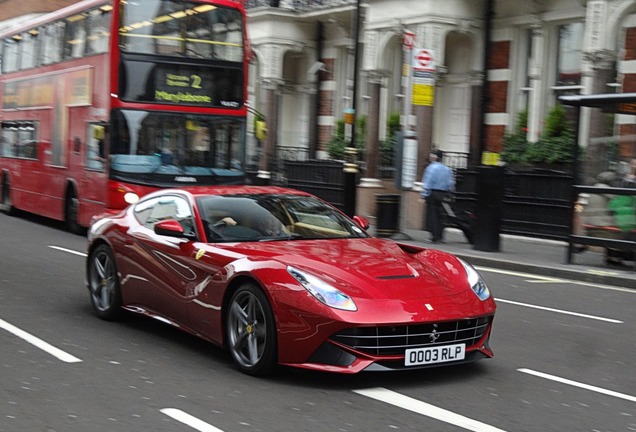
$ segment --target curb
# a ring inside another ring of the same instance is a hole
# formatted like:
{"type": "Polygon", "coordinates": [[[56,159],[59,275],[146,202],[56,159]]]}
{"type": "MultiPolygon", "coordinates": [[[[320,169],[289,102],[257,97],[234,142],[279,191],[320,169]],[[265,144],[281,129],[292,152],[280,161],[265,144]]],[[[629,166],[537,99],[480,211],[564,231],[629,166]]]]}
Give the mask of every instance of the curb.
{"type": "Polygon", "coordinates": [[[599,284],[610,285],[636,289],[636,272],[630,277],[625,271],[625,274],[620,274],[610,270],[606,271],[588,267],[584,267],[584,270],[574,269],[570,269],[552,266],[540,266],[536,264],[531,264],[505,260],[485,258],[469,254],[464,254],[460,252],[450,252],[474,265],[527,273],[532,274],[599,284]]]}
{"type": "MultiPolygon", "coordinates": [[[[489,267],[502,270],[513,271],[548,277],[573,280],[582,282],[623,287],[632,289],[636,289],[636,272],[632,267],[624,270],[607,267],[592,266],[584,264],[566,264],[562,262],[549,262],[550,257],[546,257],[545,263],[532,259],[526,262],[521,260],[518,255],[514,261],[507,257],[505,252],[484,255],[479,253],[467,252],[464,248],[452,247],[445,247],[440,245],[439,249],[457,256],[476,266],[489,267]]],[[[552,248],[556,247],[565,249],[567,244],[562,241],[502,234],[502,241],[518,244],[527,244],[529,248],[533,245],[552,248]]],[[[427,233],[417,230],[409,230],[403,234],[409,237],[408,242],[421,245],[427,237],[427,233]]],[[[448,234],[454,235],[463,240],[461,232],[452,228],[447,228],[448,234]]],[[[424,243],[423,246],[431,246],[424,243]]]]}

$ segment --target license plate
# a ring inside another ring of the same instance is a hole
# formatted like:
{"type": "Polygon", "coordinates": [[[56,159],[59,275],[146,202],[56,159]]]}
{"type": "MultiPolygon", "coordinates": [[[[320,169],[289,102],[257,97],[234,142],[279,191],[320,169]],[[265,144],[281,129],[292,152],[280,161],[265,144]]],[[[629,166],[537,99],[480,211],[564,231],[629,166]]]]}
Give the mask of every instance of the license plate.
{"type": "Polygon", "coordinates": [[[405,366],[415,366],[420,365],[440,363],[461,360],[465,359],[465,344],[456,344],[450,345],[423,348],[407,349],[405,353],[405,366]]]}

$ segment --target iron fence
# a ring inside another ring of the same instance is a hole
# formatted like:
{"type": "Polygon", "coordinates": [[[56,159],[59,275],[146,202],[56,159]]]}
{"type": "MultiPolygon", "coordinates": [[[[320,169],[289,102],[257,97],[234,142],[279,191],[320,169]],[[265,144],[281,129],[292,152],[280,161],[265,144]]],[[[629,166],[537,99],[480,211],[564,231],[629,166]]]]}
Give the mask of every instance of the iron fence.
{"type": "MultiPolygon", "coordinates": [[[[569,237],[570,221],[572,174],[567,172],[539,169],[522,171],[505,170],[504,179],[504,190],[501,231],[505,233],[531,237],[565,240],[569,237]]],[[[465,212],[476,213],[477,209],[477,192],[478,172],[473,169],[461,169],[456,171],[455,211],[459,213],[465,212]]]]}
{"type": "MultiPolygon", "coordinates": [[[[531,237],[565,240],[569,237],[572,175],[567,172],[540,169],[518,170],[505,170],[503,208],[501,232],[531,237]]],[[[308,149],[303,147],[279,147],[274,165],[276,169],[272,179],[275,184],[282,185],[312,193],[342,209],[344,202],[344,178],[342,161],[311,159],[308,149]]],[[[466,153],[445,153],[444,162],[453,168],[456,176],[456,189],[454,207],[457,214],[467,212],[475,214],[477,210],[477,193],[478,171],[471,167],[465,168],[470,159],[466,153]]],[[[392,178],[394,167],[380,167],[381,178],[392,178]]],[[[360,163],[361,171],[360,176],[364,176],[364,163],[360,163]]]]}
{"type": "Polygon", "coordinates": [[[355,5],[357,0],[245,0],[245,7],[248,9],[262,7],[273,7],[303,12],[319,9],[350,5],[355,5]]]}
{"type": "Polygon", "coordinates": [[[285,160],[283,163],[284,168],[285,186],[311,193],[330,203],[340,209],[344,209],[344,174],[342,161],[324,160],[309,160],[301,161],[285,160]]]}

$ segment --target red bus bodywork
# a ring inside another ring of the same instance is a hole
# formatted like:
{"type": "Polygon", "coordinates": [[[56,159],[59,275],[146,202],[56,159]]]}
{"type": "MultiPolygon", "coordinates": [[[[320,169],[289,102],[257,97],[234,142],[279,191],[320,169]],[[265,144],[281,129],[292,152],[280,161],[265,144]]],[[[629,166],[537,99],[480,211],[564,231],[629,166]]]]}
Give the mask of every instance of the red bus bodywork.
{"type": "MultiPolygon", "coordinates": [[[[120,61],[119,21],[120,0],[85,0],[61,10],[42,16],[0,35],[0,41],[22,32],[99,7],[106,7],[111,14],[109,46],[106,52],[11,72],[0,75],[0,122],[14,126],[37,124],[36,150],[29,156],[3,157],[0,141],[0,202],[5,210],[18,209],[65,222],[71,230],[79,232],[90,224],[93,215],[118,211],[127,205],[123,197],[129,192],[142,196],[159,188],[174,186],[160,182],[130,182],[109,178],[109,164],[107,155],[102,168],[91,167],[87,160],[88,125],[110,125],[113,110],[122,109],[177,112],[207,115],[247,118],[246,104],[231,108],[124,101],[119,96],[121,66],[120,61]],[[54,158],[52,148],[57,142],[61,149],[54,158]]],[[[201,0],[196,2],[239,9],[244,23],[245,13],[242,3],[231,0],[201,0]]],[[[247,88],[247,55],[243,55],[243,97],[247,88]]],[[[248,47],[242,26],[243,50],[248,47]]]]}

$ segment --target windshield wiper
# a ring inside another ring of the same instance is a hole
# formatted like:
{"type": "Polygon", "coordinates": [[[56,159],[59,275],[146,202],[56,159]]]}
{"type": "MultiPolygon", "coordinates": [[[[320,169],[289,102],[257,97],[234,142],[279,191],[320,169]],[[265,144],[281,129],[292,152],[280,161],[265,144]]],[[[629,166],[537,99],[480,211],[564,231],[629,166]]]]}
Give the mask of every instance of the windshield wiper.
{"type": "Polygon", "coordinates": [[[260,239],[259,242],[283,241],[296,240],[305,239],[303,238],[305,237],[300,234],[294,233],[290,233],[290,234],[260,239]]]}

